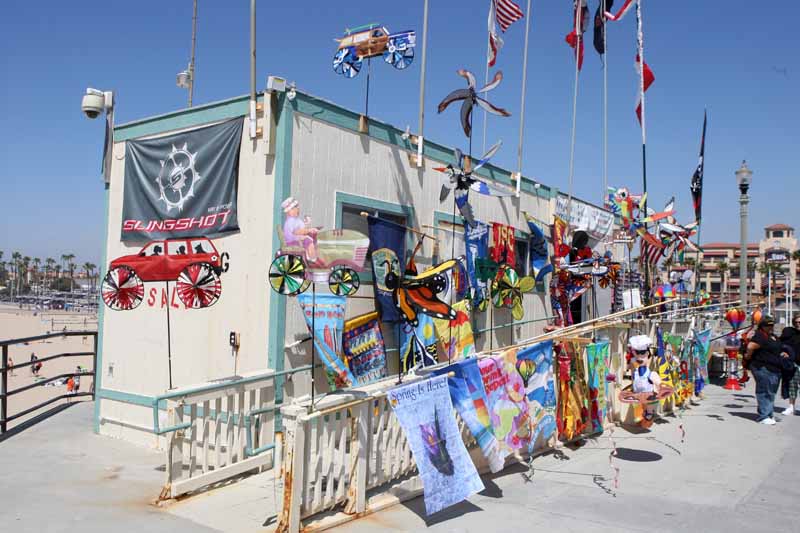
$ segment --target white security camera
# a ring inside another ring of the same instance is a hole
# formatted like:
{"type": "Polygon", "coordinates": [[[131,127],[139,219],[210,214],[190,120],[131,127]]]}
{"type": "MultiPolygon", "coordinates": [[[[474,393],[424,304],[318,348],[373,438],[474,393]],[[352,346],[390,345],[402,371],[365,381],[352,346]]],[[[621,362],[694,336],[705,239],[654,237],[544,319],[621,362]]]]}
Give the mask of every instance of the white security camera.
{"type": "Polygon", "coordinates": [[[83,98],[81,108],[84,114],[90,119],[94,119],[104,112],[110,110],[113,106],[113,93],[109,91],[104,92],[91,88],[87,88],[86,93],[83,98]]]}

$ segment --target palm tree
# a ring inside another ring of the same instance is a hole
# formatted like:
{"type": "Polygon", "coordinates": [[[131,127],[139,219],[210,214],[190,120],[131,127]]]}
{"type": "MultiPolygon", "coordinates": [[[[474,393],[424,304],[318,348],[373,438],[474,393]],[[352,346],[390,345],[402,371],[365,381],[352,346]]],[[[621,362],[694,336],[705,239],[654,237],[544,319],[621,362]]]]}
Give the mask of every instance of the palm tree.
{"type": "Polygon", "coordinates": [[[20,275],[19,270],[22,257],[21,253],[17,251],[12,253],[12,271],[14,274],[14,294],[18,295],[19,291],[20,275]]]}
{"type": "Polygon", "coordinates": [[[52,258],[48,257],[45,261],[45,284],[49,289],[49,285],[48,281],[50,277],[49,275],[53,270],[54,265],[55,267],[56,261],[52,258]]]}
{"type": "Polygon", "coordinates": [[[67,267],[69,271],[70,281],[70,292],[74,291],[73,290],[74,278],[74,273],[77,266],[77,265],[70,260],[76,257],[72,254],[70,254],[70,259],[68,263],[67,267]]]}
{"type": "Polygon", "coordinates": [[[96,265],[90,262],[85,262],[82,266],[87,277],[91,283],[91,290],[93,291],[95,287],[94,281],[96,277],[95,268],[96,270],[96,265]]]}

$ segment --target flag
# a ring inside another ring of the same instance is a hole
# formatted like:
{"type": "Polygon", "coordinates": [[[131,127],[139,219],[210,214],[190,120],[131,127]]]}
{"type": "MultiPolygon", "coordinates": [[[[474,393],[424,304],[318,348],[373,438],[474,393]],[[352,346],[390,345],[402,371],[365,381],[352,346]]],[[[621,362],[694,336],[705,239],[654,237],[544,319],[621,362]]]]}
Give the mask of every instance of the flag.
{"type": "Polygon", "coordinates": [[[488,66],[492,67],[496,64],[497,55],[502,47],[504,42],[498,34],[496,26],[498,23],[502,32],[506,31],[512,23],[524,17],[523,12],[517,4],[510,0],[491,0],[488,21],[489,45],[488,66]]]}
{"type": "Polygon", "coordinates": [[[375,288],[376,309],[379,313],[382,322],[396,322],[402,319],[393,299],[393,290],[386,286],[385,280],[388,273],[393,272],[398,278],[402,276],[401,266],[405,261],[405,247],[406,227],[375,216],[368,217],[370,248],[373,277],[375,288]]]}
{"type": "Polygon", "coordinates": [[[494,9],[497,22],[504,33],[507,30],[511,24],[523,18],[523,12],[517,4],[510,0],[493,0],[494,9]]]}
{"type": "Polygon", "coordinates": [[[641,71],[640,64],[640,57],[637,53],[635,64],[637,71],[643,79],[642,83],[643,87],[640,91],[640,93],[636,108],[636,114],[641,126],[642,120],[641,111],[642,105],[641,101],[645,93],[654,81],[654,74],[645,61],[643,64],[643,72],[641,71]]]}
{"type": "Polygon", "coordinates": [[[594,27],[593,42],[595,50],[601,55],[605,54],[605,20],[606,18],[604,10],[610,9],[613,5],[613,0],[599,0],[598,8],[597,8],[594,19],[594,27]]]}
{"type": "Polygon", "coordinates": [[[565,241],[566,237],[567,225],[566,221],[555,215],[551,230],[552,240],[554,255],[557,259],[569,255],[570,247],[565,241]]]}
{"type": "Polygon", "coordinates": [[[642,254],[641,255],[640,261],[644,263],[645,262],[651,266],[655,266],[663,256],[664,252],[664,247],[658,247],[644,240],[641,243],[642,254]]]}
{"type": "MultiPolygon", "coordinates": [[[[608,11],[605,12],[605,16],[608,20],[615,21],[621,20],[628,12],[634,4],[634,0],[625,0],[623,5],[616,14],[614,14],[608,11]]],[[[607,4],[607,8],[611,8],[612,1],[607,4]]]]}
{"type": "Polygon", "coordinates": [[[582,68],[584,52],[584,41],[583,36],[587,27],[588,15],[588,9],[584,0],[576,0],[575,4],[574,19],[574,26],[572,32],[567,35],[565,39],[569,46],[575,49],[576,59],[578,63],[578,71],[582,68]]]}
{"type": "Polygon", "coordinates": [[[501,37],[497,34],[494,1],[490,2],[490,7],[488,19],[489,45],[489,52],[487,60],[489,67],[493,67],[496,63],[497,55],[504,43],[501,37]]]}
{"type": "Polygon", "coordinates": [[[704,167],[704,150],[706,130],[707,120],[707,116],[704,111],[704,120],[702,132],[699,159],[697,167],[692,177],[690,190],[692,195],[696,221],[700,222],[701,218],[702,196],[703,177],[704,167]]]}

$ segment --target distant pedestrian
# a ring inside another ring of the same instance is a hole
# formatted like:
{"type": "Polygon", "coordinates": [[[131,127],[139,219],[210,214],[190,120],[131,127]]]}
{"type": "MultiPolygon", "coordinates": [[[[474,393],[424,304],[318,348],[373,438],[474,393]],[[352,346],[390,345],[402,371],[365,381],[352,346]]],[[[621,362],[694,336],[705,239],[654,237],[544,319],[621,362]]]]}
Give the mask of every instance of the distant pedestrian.
{"type": "MultiPolygon", "coordinates": [[[[73,375],[74,387],[74,392],[76,395],[79,391],[80,387],[80,377],[79,375],[75,375],[74,377],[73,375]]],[[[75,372],[79,373],[83,372],[82,366],[78,365],[75,372]]]]}
{"type": "Polygon", "coordinates": [[[793,319],[793,326],[788,326],[783,329],[779,340],[793,350],[794,354],[795,371],[791,379],[784,379],[782,386],[782,397],[789,400],[789,406],[781,413],[788,416],[796,414],[800,414],[796,409],[796,402],[798,394],[800,390],[800,315],[793,319]]]}
{"type": "Polygon", "coordinates": [[[15,376],[16,375],[14,369],[13,371],[14,364],[13,360],[9,355],[8,362],[8,366],[12,369],[9,371],[11,376],[15,376]]]}
{"type": "Polygon", "coordinates": [[[67,380],[66,384],[67,386],[67,393],[70,394],[74,394],[74,385],[75,387],[74,379],[71,375],[67,380]]]}
{"type": "Polygon", "coordinates": [[[31,366],[31,371],[34,376],[38,376],[40,371],[42,367],[42,363],[38,362],[38,358],[33,351],[30,358],[31,366]]]}
{"type": "Polygon", "coordinates": [[[773,318],[767,315],[763,315],[758,324],[758,329],[749,341],[745,355],[745,360],[756,381],[756,393],[758,417],[757,422],[767,425],[777,424],[774,418],[774,400],[779,386],[783,364],[782,358],[788,359],[788,354],[783,350],[780,342],[773,332],[775,322],[773,318]]]}

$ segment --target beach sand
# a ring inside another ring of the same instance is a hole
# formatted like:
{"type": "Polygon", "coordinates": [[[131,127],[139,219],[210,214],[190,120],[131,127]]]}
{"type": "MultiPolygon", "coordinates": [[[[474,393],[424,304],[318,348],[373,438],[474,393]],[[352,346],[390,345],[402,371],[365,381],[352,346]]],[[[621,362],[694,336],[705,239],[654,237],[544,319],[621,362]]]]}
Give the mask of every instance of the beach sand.
{"type": "MultiPolygon", "coordinates": [[[[64,331],[97,331],[97,318],[94,314],[57,311],[37,311],[17,308],[9,306],[0,306],[0,340],[14,339],[64,331]]],[[[35,353],[39,359],[60,353],[91,352],[95,349],[93,335],[69,337],[56,337],[41,341],[13,345],[9,346],[9,356],[15,365],[30,361],[31,353],[35,353]]],[[[12,416],[36,404],[67,392],[66,384],[36,387],[9,397],[8,416],[12,416]]],[[[48,378],[76,371],[78,364],[86,371],[91,371],[93,366],[93,356],[86,356],[62,358],[43,362],[39,374],[39,378],[48,378]]],[[[29,367],[15,369],[8,377],[8,389],[12,390],[34,383],[36,379],[29,367]]],[[[91,401],[91,396],[72,399],[62,399],[7,424],[9,429],[54,407],[70,401],[91,401]]],[[[80,376],[80,392],[91,392],[93,385],[92,376],[80,376]]]]}

